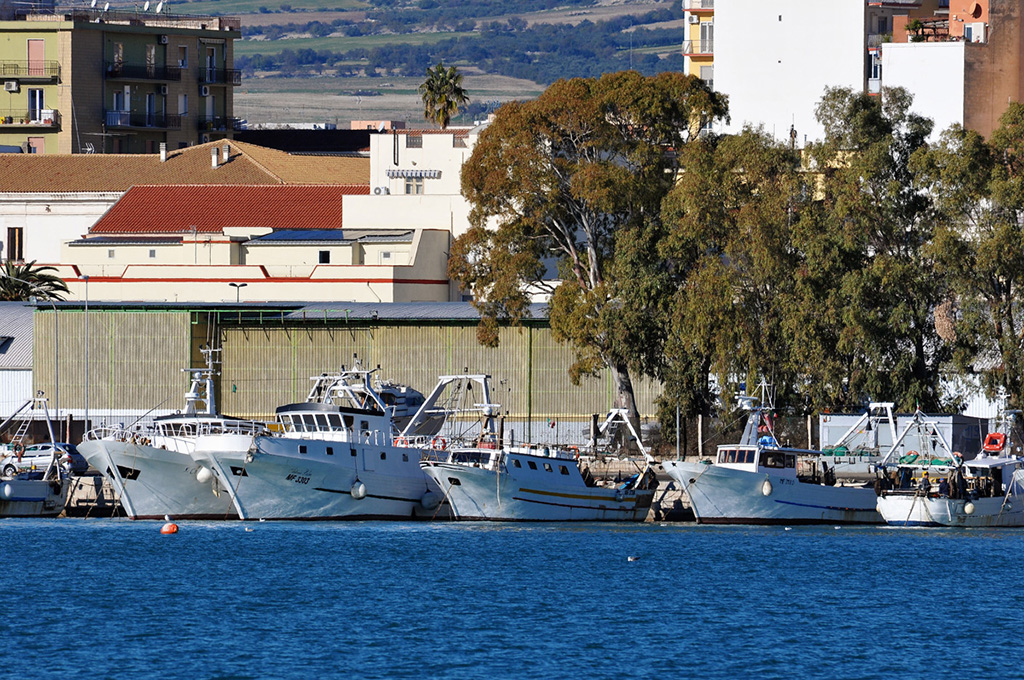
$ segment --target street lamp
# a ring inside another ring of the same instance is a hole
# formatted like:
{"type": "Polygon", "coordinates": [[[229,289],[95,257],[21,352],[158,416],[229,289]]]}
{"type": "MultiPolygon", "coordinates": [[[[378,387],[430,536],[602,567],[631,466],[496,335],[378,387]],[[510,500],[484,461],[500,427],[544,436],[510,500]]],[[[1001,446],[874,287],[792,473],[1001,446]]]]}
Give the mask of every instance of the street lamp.
{"type": "Polygon", "coordinates": [[[240,303],[240,289],[247,286],[247,283],[238,283],[232,282],[227,285],[236,288],[236,304],[240,303]]]}
{"type": "Polygon", "coordinates": [[[89,393],[90,389],[89,372],[89,346],[91,338],[89,331],[89,301],[88,288],[89,276],[83,274],[81,277],[84,282],[85,294],[85,350],[84,354],[85,358],[85,397],[83,427],[84,431],[88,431],[89,425],[89,393]]]}

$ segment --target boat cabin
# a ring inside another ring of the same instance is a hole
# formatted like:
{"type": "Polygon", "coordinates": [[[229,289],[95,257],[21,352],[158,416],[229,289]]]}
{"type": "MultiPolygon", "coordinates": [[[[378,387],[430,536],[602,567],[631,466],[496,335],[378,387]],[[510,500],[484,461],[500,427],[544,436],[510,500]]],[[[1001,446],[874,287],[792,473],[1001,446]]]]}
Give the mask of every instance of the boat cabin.
{"type": "Polygon", "coordinates": [[[747,445],[725,445],[718,448],[718,455],[716,464],[726,468],[751,471],[768,470],[792,469],[795,476],[797,457],[795,452],[778,448],[765,448],[747,445]]]}
{"type": "Polygon", "coordinates": [[[353,441],[374,438],[389,437],[392,433],[392,421],[388,415],[375,410],[366,410],[352,409],[322,404],[299,403],[282,406],[276,409],[277,420],[283,436],[303,436],[318,435],[322,438],[328,438],[340,441],[353,441]]]}

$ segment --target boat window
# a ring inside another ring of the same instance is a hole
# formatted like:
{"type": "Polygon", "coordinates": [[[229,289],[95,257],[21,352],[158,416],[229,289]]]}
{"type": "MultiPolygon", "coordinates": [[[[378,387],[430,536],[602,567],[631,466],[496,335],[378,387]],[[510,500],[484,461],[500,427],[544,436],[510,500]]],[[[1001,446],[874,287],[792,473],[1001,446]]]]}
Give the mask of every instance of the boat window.
{"type": "Polygon", "coordinates": [[[301,416],[295,415],[297,416],[291,416],[291,420],[293,424],[293,432],[304,432],[305,430],[301,416]]]}
{"type": "Polygon", "coordinates": [[[364,420],[360,421],[360,427],[362,431],[368,431],[369,429],[369,425],[368,421],[364,420]]]}
{"type": "Polygon", "coordinates": [[[726,463],[733,463],[737,462],[736,459],[736,451],[731,450],[727,451],[726,458],[726,463]]]}
{"type": "Polygon", "coordinates": [[[318,428],[316,422],[314,415],[310,414],[303,414],[302,418],[307,432],[316,432],[318,428]]]}
{"type": "Polygon", "coordinates": [[[329,446],[327,447],[326,448],[326,454],[328,455],[332,455],[334,454],[333,449],[333,447],[329,446]]]}
{"type": "Polygon", "coordinates": [[[304,445],[299,445],[299,453],[302,454],[306,454],[307,452],[307,447],[304,445]]]}
{"type": "Polygon", "coordinates": [[[756,452],[752,450],[748,450],[746,453],[745,462],[748,463],[754,463],[755,457],[756,452]]]}
{"type": "Polygon", "coordinates": [[[345,427],[352,428],[354,423],[354,416],[344,415],[342,416],[345,427]]]}
{"type": "Polygon", "coordinates": [[[328,414],[327,418],[331,426],[331,429],[337,431],[342,430],[343,428],[341,417],[339,414],[328,414]]]}
{"type": "Polygon", "coordinates": [[[381,460],[385,460],[386,458],[386,454],[385,452],[381,452],[380,454],[380,458],[381,460]]]}
{"type": "Polygon", "coordinates": [[[796,459],[795,455],[790,454],[785,456],[785,468],[796,468],[796,459]]]}
{"type": "Polygon", "coordinates": [[[356,449],[354,448],[350,448],[350,453],[352,457],[356,457],[357,455],[356,449]]]}
{"type": "Polygon", "coordinates": [[[569,473],[566,466],[560,464],[559,468],[562,475],[569,475],[569,473]]]}
{"type": "Polygon", "coordinates": [[[778,468],[782,468],[786,466],[786,456],[782,452],[774,451],[763,451],[761,458],[761,467],[778,468]]]}
{"type": "Polygon", "coordinates": [[[521,462],[517,459],[513,459],[513,466],[517,468],[521,468],[521,462]]]}
{"type": "Polygon", "coordinates": [[[404,462],[408,462],[409,458],[408,459],[408,454],[404,453],[402,455],[402,461],[404,462]]]}
{"type": "Polygon", "coordinates": [[[326,414],[317,414],[315,417],[318,427],[318,431],[327,431],[331,430],[326,414]]]}
{"type": "Polygon", "coordinates": [[[529,468],[535,470],[537,469],[537,466],[535,462],[533,461],[528,461],[529,468]]]}
{"type": "Polygon", "coordinates": [[[552,467],[550,463],[544,463],[544,469],[549,472],[553,471],[552,470],[552,467]]]}

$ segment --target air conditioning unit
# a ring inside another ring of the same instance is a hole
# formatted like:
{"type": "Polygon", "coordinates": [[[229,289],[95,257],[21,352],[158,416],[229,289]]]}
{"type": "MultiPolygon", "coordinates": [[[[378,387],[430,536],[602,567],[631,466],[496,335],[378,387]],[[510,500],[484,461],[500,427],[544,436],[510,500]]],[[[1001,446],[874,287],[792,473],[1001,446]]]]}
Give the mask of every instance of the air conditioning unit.
{"type": "Polygon", "coordinates": [[[159,38],[159,43],[163,45],[167,45],[169,42],[169,37],[166,35],[160,35],[159,38]]]}
{"type": "Polygon", "coordinates": [[[4,90],[8,92],[19,92],[19,82],[14,80],[4,81],[4,90]]]}
{"type": "Polygon", "coordinates": [[[374,188],[374,195],[389,195],[390,193],[388,187],[384,186],[379,186],[374,188]]]}
{"type": "Polygon", "coordinates": [[[200,143],[204,144],[210,142],[210,136],[211,135],[204,133],[200,135],[200,143]]]}
{"type": "Polygon", "coordinates": [[[209,86],[203,84],[200,88],[200,95],[204,97],[205,97],[210,95],[210,90],[209,86]]]}
{"type": "Polygon", "coordinates": [[[168,93],[168,86],[169,85],[164,84],[160,85],[160,94],[163,95],[167,95],[168,93]]]}
{"type": "Polygon", "coordinates": [[[690,14],[688,17],[688,22],[691,24],[698,24],[700,23],[700,19],[698,15],[690,14]]]}

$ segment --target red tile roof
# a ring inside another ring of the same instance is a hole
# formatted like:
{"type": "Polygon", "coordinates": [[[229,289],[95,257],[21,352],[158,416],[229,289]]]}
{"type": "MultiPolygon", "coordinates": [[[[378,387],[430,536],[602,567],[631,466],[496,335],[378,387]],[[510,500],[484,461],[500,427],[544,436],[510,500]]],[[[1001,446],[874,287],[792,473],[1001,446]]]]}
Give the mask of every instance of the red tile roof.
{"type": "Polygon", "coordinates": [[[194,230],[200,233],[219,233],[226,227],[268,227],[276,229],[342,229],[342,196],[347,195],[369,195],[369,185],[169,185],[165,186],[134,186],[90,229],[90,234],[169,233],[183,234],[194,230]]]}

